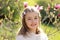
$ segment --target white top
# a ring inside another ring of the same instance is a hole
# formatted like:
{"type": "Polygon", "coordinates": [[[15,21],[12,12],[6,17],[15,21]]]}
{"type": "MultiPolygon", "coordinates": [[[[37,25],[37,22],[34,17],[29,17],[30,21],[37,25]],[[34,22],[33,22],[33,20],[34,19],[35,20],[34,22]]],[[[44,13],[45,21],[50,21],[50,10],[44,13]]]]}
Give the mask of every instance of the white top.
{"type": "Polygon", "coordinates": [[[40,29],[40,34],[28,33],[28,36],[26,37],[22,35],[17,36],[16,39],[17,40],[48,40],[48,38],[46,34],[44,33],[42,29],[40,29]]]}

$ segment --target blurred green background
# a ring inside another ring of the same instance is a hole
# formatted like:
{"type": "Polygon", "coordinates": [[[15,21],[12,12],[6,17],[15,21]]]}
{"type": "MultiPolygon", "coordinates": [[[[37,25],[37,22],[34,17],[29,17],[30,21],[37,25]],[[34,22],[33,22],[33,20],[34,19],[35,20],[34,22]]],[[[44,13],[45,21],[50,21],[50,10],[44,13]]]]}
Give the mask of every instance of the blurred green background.
{"type": "Polygon", "coordinates": [[[59,9],[55,9],[54,5],[55,7],[55,4],[60,4],[60,0],[0,0],[0,40],[15,40],[15,38],[19,30],[22,25],[21,21],[22,15],[22,14],[24,7],[23,3],[25,2],[29,2],[28,3],[29,6],[33,6],[37,4],[41,6],[43,6],[43,10],[40,11],[42,18],[42,19],[41,22],[42,20],[41,26],[43,30],[44,30],[47,35],[49,39],[50,40],[60,40],[60,16],[56,16],[60,13],[60,7],[59,9]],[[50,7],[48,11],[48,8],[48,4],[50,4],[50,7]]]}

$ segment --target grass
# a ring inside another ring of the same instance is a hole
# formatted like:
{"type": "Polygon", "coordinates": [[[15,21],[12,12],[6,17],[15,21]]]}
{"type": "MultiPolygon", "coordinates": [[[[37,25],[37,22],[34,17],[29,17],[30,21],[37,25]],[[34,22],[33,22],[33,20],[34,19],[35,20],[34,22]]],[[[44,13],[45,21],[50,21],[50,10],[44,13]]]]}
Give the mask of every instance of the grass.
{"type": "Polygon", "coordinates": [[[60,40],[60,30],[59,30],[55,27],[43,24],[42,25],[43,30],[46,32],[47,36],[48,34],[48,39],[51,40],[60,40]]]}

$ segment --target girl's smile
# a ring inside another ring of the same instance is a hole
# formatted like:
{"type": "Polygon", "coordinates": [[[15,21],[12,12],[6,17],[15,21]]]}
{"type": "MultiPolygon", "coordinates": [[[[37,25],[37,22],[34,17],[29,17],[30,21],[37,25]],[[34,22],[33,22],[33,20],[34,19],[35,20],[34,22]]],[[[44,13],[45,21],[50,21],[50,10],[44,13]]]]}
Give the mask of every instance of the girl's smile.
{"type": "Polygon", "coordinates": [[[31,24],[32,27],[37,25],[35,24],[31,24]]]}

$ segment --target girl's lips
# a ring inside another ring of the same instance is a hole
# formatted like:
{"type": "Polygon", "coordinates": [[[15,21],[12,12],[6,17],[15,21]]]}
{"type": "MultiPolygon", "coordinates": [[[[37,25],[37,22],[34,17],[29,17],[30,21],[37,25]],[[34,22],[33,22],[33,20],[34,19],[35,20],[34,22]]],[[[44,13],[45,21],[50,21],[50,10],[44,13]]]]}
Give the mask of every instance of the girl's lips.
{"type": "Polygon", "coordinates": [[[37,24],[31,24],[31,26],[35,26],[37,24]]]}

